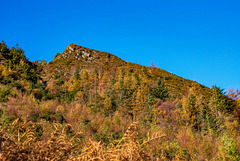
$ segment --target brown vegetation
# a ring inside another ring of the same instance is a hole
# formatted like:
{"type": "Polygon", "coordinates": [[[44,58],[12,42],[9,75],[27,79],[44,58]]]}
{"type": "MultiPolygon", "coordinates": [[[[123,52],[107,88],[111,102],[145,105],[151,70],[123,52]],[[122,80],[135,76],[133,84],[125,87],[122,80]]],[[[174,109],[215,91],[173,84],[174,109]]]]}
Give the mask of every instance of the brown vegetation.
{"type": "Polygon", "coordinates": [[[223,90],[215,86],[210,89],[193,81],[187,80],[155,67],[146,67],[124,61],[117,57],[108,53],[97,51],[72,44],[61,54],[57,54],[52,62],[48,63],[44,61],[38,62],[31,62],[27,60],[21,48],[15,47],[8,49],[3,41],[0,46],[0,160],[137,160],[240,160],[240,109],[239,90],[229,90],[226,96],[223,90]]]}

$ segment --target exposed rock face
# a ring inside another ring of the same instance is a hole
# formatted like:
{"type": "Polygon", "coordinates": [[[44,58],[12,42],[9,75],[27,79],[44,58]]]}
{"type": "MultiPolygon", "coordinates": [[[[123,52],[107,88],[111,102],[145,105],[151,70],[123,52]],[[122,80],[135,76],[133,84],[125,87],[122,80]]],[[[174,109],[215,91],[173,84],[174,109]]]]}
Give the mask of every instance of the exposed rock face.
{"type": "Polygon", "coordinates": [[[62,58],[65,59],[70,59],[68,58],[74,59],[80,61],[92,62],[92,61],[96,60],[97,56],[96,57],[96,52],[93,51],[93,50],[79,46],[74,44],[70,44],[67,48],[61,55],[62,58]]]}
{"type": "Polygon", "coordinates": [[[69,64],[75,64],[83,66],[87,66],[90,65],[91,67],[98,66],[102,66],[106,67],[113,66],[113,67],[126,65],[126,62],[114,55],[109,53],[91,49],[73,44],[70,44],[63,52],[63,53],[56,57],[55,58],[53,62],[59,65],[58,63],[69,64]]]}

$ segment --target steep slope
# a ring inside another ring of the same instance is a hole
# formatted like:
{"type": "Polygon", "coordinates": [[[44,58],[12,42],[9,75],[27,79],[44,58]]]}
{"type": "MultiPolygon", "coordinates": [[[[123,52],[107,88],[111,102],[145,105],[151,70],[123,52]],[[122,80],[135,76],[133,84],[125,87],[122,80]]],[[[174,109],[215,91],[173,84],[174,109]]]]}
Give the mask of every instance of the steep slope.
{"type": "Polygon", "coordinates": [[[188,94],[190,88],[194,88],[196,92],[203,95],[207,97],[209,93],[209,88],[198,83],[194,81],[188,80],[170,73],[164,70],[154,67],[147,67],[139,65],[134,63],[126,62],[115,56],[109,53],[95,50],[79,46],[74,44],[70,44],[64,51],[62,54],[57,55],[53,61],[49,63],[45,72],[49,74],[44,78],[48,80],[54,75],[63,75],[62,79],[67,80],[75,73],[76,69],[80,70],[80,74],[83,71],[88,70],[91,72],[95,70],[103,75],[106,73],[111,78],[115,79],[119,73],[117,71],[121,70],[127,72],[140,74],[144,74],[146,76],[146,80],[151,87],[153,85],[157,78],[161,78],[166,84],[169,88],[172,96],[178,97],[179,96],[188,94]]]}
{"type": "Polygon", "coordinates": [[[239,91],[231,92],[231,100],[219,87],[208,88],[194,81],[185,79],[155,67],[147,67],[132,63],[126,62],[109,53],[94,50],[72,44],[61,54],[57,54],[52,62],[48,63],[44,61],[38,62],[31,62],[27,60],[22,49],[14,47],[9,50],[3,41],[0,45],[0,153],[0,160],[53,160],[64,160],[71,159],[88,160],[97,158],[105,160],[185,160],[240,160],[240,132],[239,128],[240,114],[239,91]]]}
{"type": "MultiPolygon", "coordinates": [[[[106,52],[102,52],[84,47],[79,46],[74,44],[70,44],[63,52],[60,56],[56,57],[56,58],[54,61],[61,59],[65,60],[69,59],[73,61],[79,61],[83,63],[107,63],[105,62],[111,63],[111,65],[117,64],[118,66],[125,65],[126,65],[126,62],[125,62],[119,58],[111,54],[106,52]]],[[[101,65],[103,64],[99,64],[97,65],[101,65]]]]}

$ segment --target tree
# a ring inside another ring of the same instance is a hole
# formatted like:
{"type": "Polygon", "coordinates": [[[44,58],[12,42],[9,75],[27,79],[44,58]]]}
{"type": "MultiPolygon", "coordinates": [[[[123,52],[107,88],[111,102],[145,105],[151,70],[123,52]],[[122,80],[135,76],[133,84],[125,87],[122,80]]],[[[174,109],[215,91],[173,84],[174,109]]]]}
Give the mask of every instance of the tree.
{"type": "Polygon", "coordinates": [[[153,87],[150,93],[151,94],[157,98],[162,99],[160,100],[165,101],[166,98],[169,98],[169,95],[168,90],[165,85],[160,79],[159,77],[157,80],[157,82],[153,87]]]}
{"type": "Polygon", "coordinates": [[[230,97],[232,100],[233,98],[233,104],[235,105],[234,110],[234,115],[238,117],[240,121],[240,90],[238,89],[237,89],[234,91],[233,89],[229,89],[227,94],[229,98],[230,97]]]}
{"type": "Polygon", "coordinates": [[[78,67],[75,71],[74,75],[76,80],[79,80],[80,78],[79,70],[78,67]]]}
{"type": "Polygon", "coordinates": [[[206,117],[208,128],[208,129],[212,129],[215,133],[220,133],[222,129],[220,128],[224,123],[224,119],[226,115],[227,114],[231,114],[233,111],[233,106],[228,102],[228,98],[223,91],[223,89],[218,88],[220,87],[213,86],[211,90],[212,90],[211,95],[210,101],[208,105],[208,109],[206,112],[206,117]]]}
{"type": "Polygon", "coordinates": [[[212,90],[212,95],[210,101],[210,108],[214,108],[212,109],[216,111],[214,112],[218,112],[231,113],[233,112],[233,106],[229,104],[228,99],[228,97],[224,94],[226,93],[222,91],[224,90],[219,88],[220,87],[213,86],[211,90],[212,90]]]}
{"type": "Polygon", "coordinates": [[[188,108],[190,116],[190,124],[194,127],[196,128],[197,123],[197,119],[198,111],[196,104],[196,96],[195,96],[191,94],[189,97],[188,108]]]}
{"type": "Polygon", "coordinates": [[[104,107],[104,112],[107,117],[108,114],[109,116],[111,112],[113,112],[112,98],[108,96],[106,96],[104,101],[104,105],[105,109],[104,107]]]}
{"type": "Polygon", "coordinates": [[[2,39],[2,42],[0,44],[0,52],[7,53],[9,52],[9,50],[7,46],[6,46],[4,41],[2,39]]]}
{"type": "Polygon", "coordinates": [[[54,57],[55,60],[60,54],[59,51],[54,57]]]}

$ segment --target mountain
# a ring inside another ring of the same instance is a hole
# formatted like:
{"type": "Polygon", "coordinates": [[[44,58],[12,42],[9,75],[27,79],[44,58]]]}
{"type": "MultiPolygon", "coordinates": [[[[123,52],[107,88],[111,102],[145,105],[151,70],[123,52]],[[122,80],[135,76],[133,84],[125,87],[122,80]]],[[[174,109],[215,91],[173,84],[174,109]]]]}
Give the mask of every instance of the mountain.
{"type": "MultiPolygon", "coordinates": [[[[202,94],[207,97],[209,92],[209,88],[198,83],[194,81],[188,80],[170,73],[164,70],[154,67],[148,67],[142,66],[138,64],[127,62],[122,60],[118,57],[106,52],[103,52],[83,47],[74,44],[70,44],[65,50],[62,54],[57,55],[57,56],[53,61],[49,63],[46,69],[50,75],[65,73],[65,80],[73,74],[76,69],[83,71],[89,69],[90,73],[96,70],[100,75],[104,75],[104,73],[113,79],[117,78],[119,73],[115,72],[121,70],[129,73],[134,74],[134,73],[139,75],[143,74],[147,77],[146,79],[150,86],[155,82],[157,78],[161,78],[166,84],[171,92],[171,95],[175,97],[188,94],[190,88],[194,88],[197,92],[202,94]]],[[[118,81],[117,79],[114,81],[118,81]]]]}
{"type": "Polygon", "coordinates": [[[32,62],[26,58],[22,49],[16,45],[9,49],[3,41],[0,45],[0,160],[58,160],[87,160],[97,158],[104,160],[207,160],[240,160],[240,133],[239,129],[240,119],[240,92],[231,90],[227,95],[218,87],[209,88],[196,82],[175,75],[159,68],[142,66],[138,64],[124,61],[118,57],[106,52],[102,52],[73,44],[71,44],[61,53],[56,54],[54,60],[48,63],[44,60],[32,62]]]}

